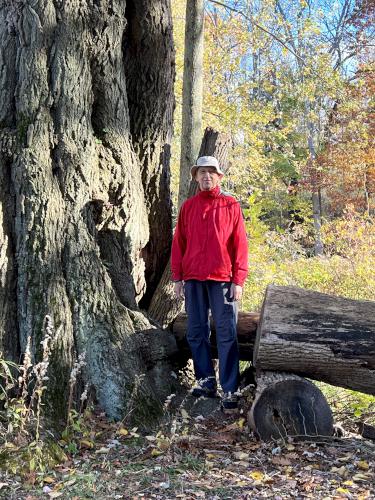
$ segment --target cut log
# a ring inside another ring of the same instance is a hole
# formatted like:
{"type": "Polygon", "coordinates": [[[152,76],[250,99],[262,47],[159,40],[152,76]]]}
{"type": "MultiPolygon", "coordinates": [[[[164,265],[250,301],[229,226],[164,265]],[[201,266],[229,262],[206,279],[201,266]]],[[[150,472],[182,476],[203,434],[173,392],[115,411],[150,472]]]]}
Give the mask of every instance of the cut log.
{"type": "Polygon", "coordinates": [[[367,424],[363,422],[361,422],[358,424],[358,428],[359,432],[363,438],[368,439],[375,440],[375,426],[373,425],[367,424]]]}
{"type": "Polygon", "coordinates": [[[333,420],[330,408],[325,398],[321,392],[313,383],[298,376],[284,373],[262,372],[257,378],[257,390],[254,402],[248,414],[248,420],[251,427],[258,437],[266,441],[289,437],[304,437],[331,436],[333,432],[333,420]]]}
{"type": "MultiPolygon", "coordinates": [[[[259,313],[254,313],[240,312],[238,317],[237,332],[239,347],[240,359],[251,361],[253,356],[253,352],[257,327],[259,320],[259,313]]],[[[191,356],[189,347],[186,338],[187,320],[187,316],[185,313],[181,313],[174,322],[172,326],[172,330],[176,340],[178,348],[181,354],[181,359],[189,359],[191,356]]],[[[210,339],[212,351],[212,357],[217,360],[216,331],[213,320],[211,318],[211,335],[210,339]]]]}
{"type": "Polygon", "coordinates": [[[293,287],[284,287],[271,285],[267,289],[258,327],[253,362],[258,370],[287,371],[335,385],[375,395],[375,301],[357,301],[293,287]]]}

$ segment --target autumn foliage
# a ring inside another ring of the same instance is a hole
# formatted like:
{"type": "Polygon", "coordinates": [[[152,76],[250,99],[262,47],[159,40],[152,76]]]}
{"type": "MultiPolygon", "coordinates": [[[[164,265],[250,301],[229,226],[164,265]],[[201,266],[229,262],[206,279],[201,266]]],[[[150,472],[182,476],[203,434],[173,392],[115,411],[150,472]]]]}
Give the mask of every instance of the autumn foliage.
{"type": "Polygon", "coordinates": [[[350,205],[360,213],[374,214],[375,176],[375,117],[374,100],[375,90],[374,67],[369,64],[366,68],[363,64],[358,71],[361,76],[360,84],[347,86],[343,97],[335,106],[331,117],[327,143],[318,159],[321,174],[320,182],[322,187],[326,189],[329,202],[329,211],[330,215],[341,214],[345,208],[350,205]]]}

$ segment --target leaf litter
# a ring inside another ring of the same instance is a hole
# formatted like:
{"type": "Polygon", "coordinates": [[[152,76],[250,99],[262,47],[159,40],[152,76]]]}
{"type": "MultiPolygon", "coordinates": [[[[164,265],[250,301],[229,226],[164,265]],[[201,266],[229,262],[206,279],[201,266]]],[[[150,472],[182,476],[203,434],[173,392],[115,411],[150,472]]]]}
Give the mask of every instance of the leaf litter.
{"type": "Polygon", "coordinates": [[[80,500],[92,498],[99,499],[206,499],[215,500],[224,499],[271,498],[278,500],[290,498],[333,499],[375,499],[375,444],[353,435],[348,438],[323,439],[319,442],[297,441],[291,440],[266,443],[257,440],[247,427],[244,415],[225,417],[216,413],[196,420],[185,412],[180,412],[179,416],[175,417],[173,431],[167,427],[142,433],[136,429],[129,430],[107,421],[102,415],[97,417],[95,437],[86,442],[82,440],[78,454],[43,474],[30,474],[25,476],[0,472],[0,497],[12,500],[35,500],[42,497],[80,500]]]}

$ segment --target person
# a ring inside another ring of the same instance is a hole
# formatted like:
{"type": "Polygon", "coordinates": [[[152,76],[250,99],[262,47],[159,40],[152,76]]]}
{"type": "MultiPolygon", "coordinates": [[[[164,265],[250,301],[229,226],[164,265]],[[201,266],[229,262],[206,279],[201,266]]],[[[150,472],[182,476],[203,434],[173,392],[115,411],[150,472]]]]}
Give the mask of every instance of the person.
{"type": "Polygon", "coordinates": [[[232,196],[222,191],[220,185],[224,174],[216,158],[212,156],[201,156],[191,170],[191,177],[197,181],[199,189],[198,193],[184,202],[180,210],[172,244],[171,263],[172,278],[176,295],[185,299],[185,306],[188,318],[187,327],[187,340],[191,349],[197,385],[191,393],[197,397],[217,397],[217,389],[215,373],[211,357],[209,315],[210,309],[215,324],[219,363],[219,381],[224,394],[221,403],[223,411],[227,413],[238,411],[238,398],[236,394],[239,382],[239,358],[236,327],[237,319],[237,305],[242,295],[242,291],[248,270],[248,249],[246,233],[241,208],[237,200],[232,196]]]}

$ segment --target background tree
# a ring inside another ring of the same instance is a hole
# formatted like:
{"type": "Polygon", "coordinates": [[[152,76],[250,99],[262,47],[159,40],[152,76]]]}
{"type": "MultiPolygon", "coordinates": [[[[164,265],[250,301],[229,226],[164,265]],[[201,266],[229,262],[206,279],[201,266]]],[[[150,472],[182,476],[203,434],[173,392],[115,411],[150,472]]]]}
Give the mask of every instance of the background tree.
{"type": "MultiPolygon", "coordinates": [[[[373,36],[369,23],[359,22],[355,25],[353,18],[360,11],[353,0],[340,0],[333,11],[324,0],[309,2],[289,2],[270,0],[229,2],[213,0],[206,4],[203,122],[228,131],[233,140],[230,176],[226,178],[226,189],[235,189],[245,203],[261,204],[261,216],[272,229],[280,228],[287,229],[291,222],[287,215],[302,212],[304,223],[312,237],[315,212],[315,241],[320,253],[319,230],[322,216],[329,216],[327,209],[330,202],[322,178],[323,168],[317,159],[329,139],[329,127],[333,109],[346,93],[346,85],[359,85],[359,80],[353,80],[360,62],[359,52],[371,47],[373,36]],[[290,184],[297,186],[298,195],[290,197],[290,184]],[[311,211],[311,195],[315,209],[311,211]]],[[[179,1],[174,4],[177,59],[181,51],[180,32],[183,15],[179,1]]],[[[175,141],[179,136],[180,72],[178,70],[175,90],[177,98],[176,132],[175,141]]]]}
{"type": "Polygon", "coordinates": [[[197,159],[201,141],[202,133],[203,65],[204,16],[204,0],[187,0],[186,5],[185,28],[183,85],[182,102],[181,156],[180,157],[179,206],[185,201],[188,195],[190,180],[190,169],[197,159]]]}

